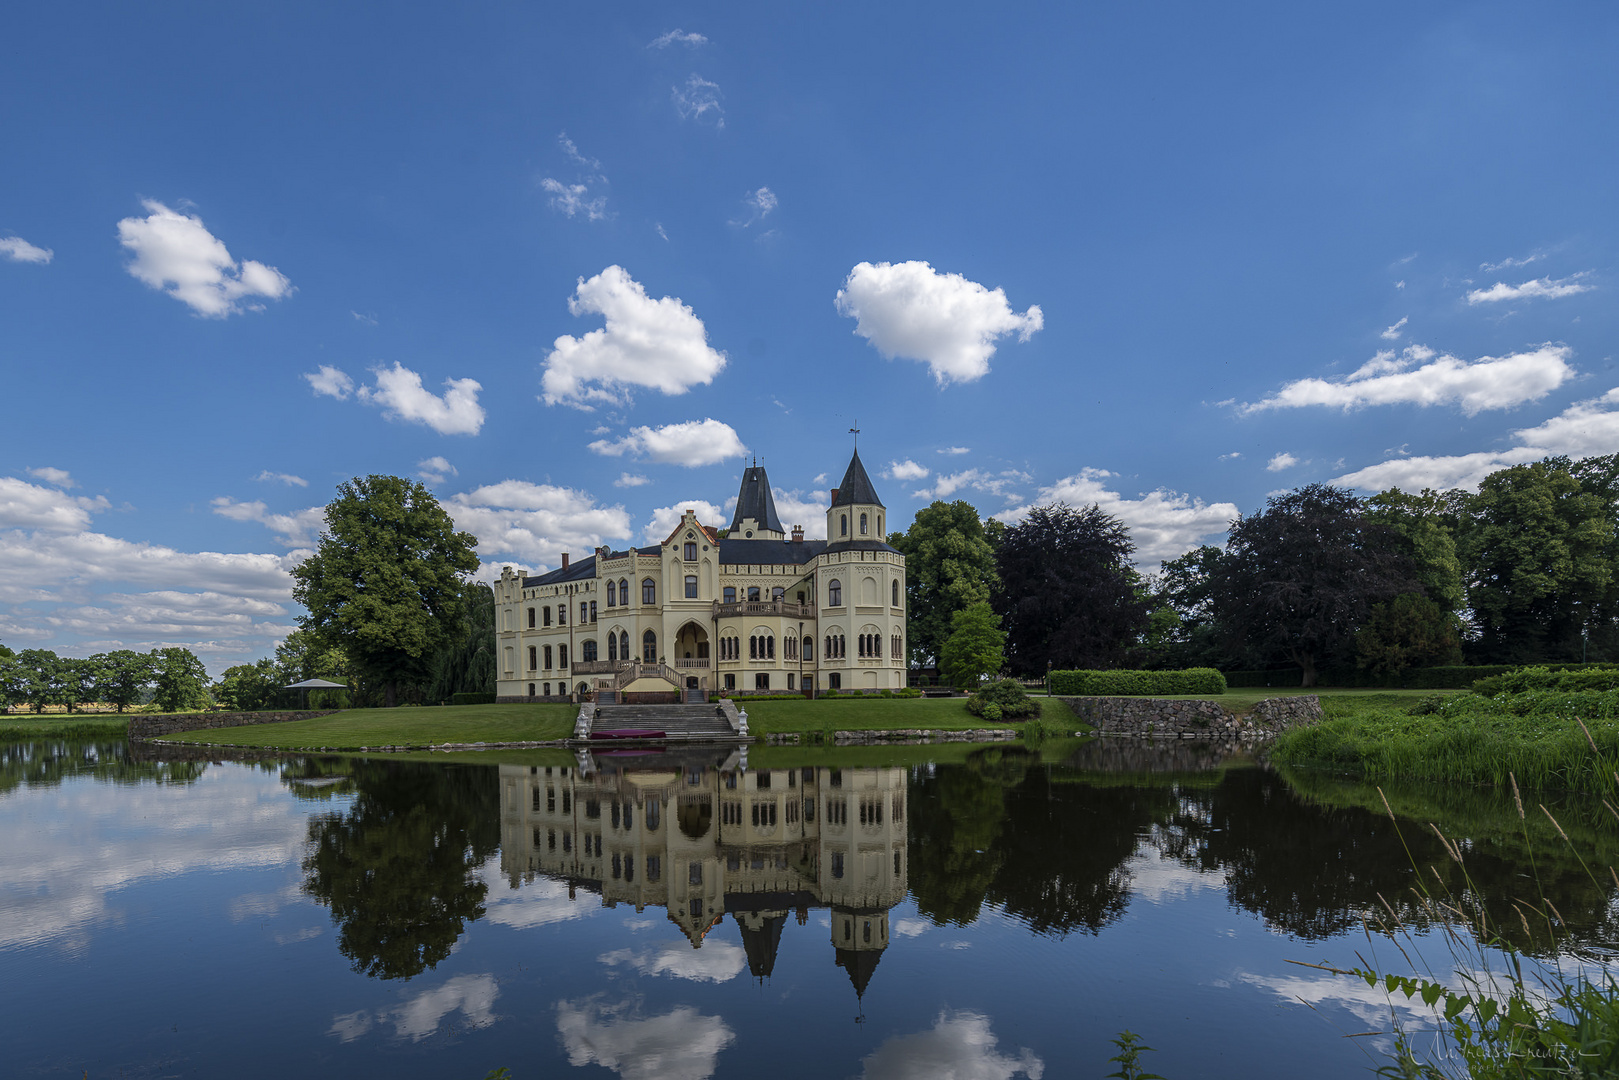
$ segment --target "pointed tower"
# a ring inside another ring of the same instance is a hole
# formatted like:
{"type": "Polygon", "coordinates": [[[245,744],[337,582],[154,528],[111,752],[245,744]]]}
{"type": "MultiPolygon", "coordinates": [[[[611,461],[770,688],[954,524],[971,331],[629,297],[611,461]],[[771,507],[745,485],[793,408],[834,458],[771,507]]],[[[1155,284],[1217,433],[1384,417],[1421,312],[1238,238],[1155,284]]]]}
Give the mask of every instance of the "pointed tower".
{"type": "Polygon", "coordinates": [[[831,505],[828,511],[827,530],[829,545],[858,541],[886,542],[885,523],[885,508],[880,500],[856,450],[852,457],[841,484],[831,492],[831,505]]]}
{"type": "Polygon", "coordinates": [[[744,470],[735,511],[728,535],[733,539],[784,539],[785,535],[778,517],[765,468],[755,465],[744,470]]]}

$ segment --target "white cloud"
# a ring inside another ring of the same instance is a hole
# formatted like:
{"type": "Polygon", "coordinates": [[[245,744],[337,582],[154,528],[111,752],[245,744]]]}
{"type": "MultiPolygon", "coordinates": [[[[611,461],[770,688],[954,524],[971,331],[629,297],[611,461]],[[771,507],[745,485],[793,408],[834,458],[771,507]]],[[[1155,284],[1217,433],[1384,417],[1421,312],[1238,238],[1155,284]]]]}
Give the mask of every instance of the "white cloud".
{"type": "Polygon", "coordinates": [[[237,502],[226,496],[219,496],[210,501],[214,513],[232,520],[256,522],[272,530],[280,541],[289,547],[300,548],[312,547],[316,544],[325,519],[323,507],[306,508],[291,514],[271,514],[263,501],[237,502]]]}
{"type": "Polygon", "coordinates": [[[316,396],[330,396],[344,401],[353,391],[355,385],[353,379],[343,371],[333,366],[322,364],[316,373],[304,373],[302,377],[309,382],[316,396]]]}
{"type": "Polygon", "coordinates": [[[1593,287],[1580,281],[1590,271],[1585,271],[1560,280],[1554,280],[1548,277],[1527,281],[1515,286],[1499,281],[1487,289],[1476,289],[1468,292],[1467,299],[1470,305],[1527,299],[1559,298],[1588,291],[1593,287]]]}
{"type": "Polygon", "coordinates": [[[444,456],[434,456],[417,462],[417,476],[427,484],[438,484],[450,477],[458,475],[458,471],[444,456]]]}
{"type": "Polygon", "coordinates": [[[608,540],[628,538],[632,522],[624,508],[600,506],[589,493],[551,485],[508,480],[449,497],[441,503],[459,527],[479,538],[478,552],[487,564],[501,558],[514,559],[532,566],[555,565],[560,552],[588,553],[608,540]]]}
{"type": "Polygon", "coordinates": [[[643,541],[648,544],[661,543],[672,534],[687,509],[693,510],[701,523],[714,527],[726,527],[729,523],[729,516],[721,507],[703,500],[685,500],[666,506],[655,508],[643,531],[643,541]]]}
{"type": "Polygon", "coordinates": [[[134,255],[127,272],[150,287],[165,291],[204,317],[222,318],[246,310],[263,310],[253,298],[279,300],[294,291],[291,281],[274,268],[250,259],[238,264],[229,254],[224,244],[209,232],[198,216],[181,214],[154,200],[144,200],[146,218],[130,217],[117,222],[120,244],[134,255]]]}
{"type": "Polygon", "coordinates": [[[601,162],[597,159],[586,156],[579,150],[577,146],[563,131],[558,137],[558,144],[571,161],[577,165],[599,173],[602,168],[601,162]]]}
{"type": "Polygon", "coordinates": [[[997,1053],[998,1041],[986,1016],[969,1011],[941,1012],[932,1029],[917,1034],[891,1036],[871,1054],[862,1059],[864,1080],[1007,1080],[1021,1074],[1032,1080],[1041,1080],[1044,1072],[1044,1062],[1028,1048],[1021,1049],[1015,1057],[997,1053]]]}
{"type": "Polygon", "coordinates": [[[695,47],[707,44],[709,39],[700,33],[692,32],[683,32],[679,27],[662,35],[648,43],[648,48],[664,49],[673,44],[677,44],[695,47]]]}
{"type": "Polygon", "coordinates": [[[974,468],[951,474],[936,474],[932,488],[923,488],[913,492],[913,497],[938,500],[946,499],[964,489],[970,489],[1003,498],[1017,498],[1010,488],[1032,481],[1032,477],[1028,474],[1017,470],[1005,470],[998,474],[974,468]]]}
{"type": "Polygon", "coordinates": [[[70,488],[78,486],[68,471],[51,467],[27,468],[29,475],[59,488],[70,488]]]}
{"type": "Polygon", "coordinates": [[[566,184],[553,178],[547,177],[541,179],[541,187],[551,196],[549,204],[569,218],[582,215],[588,220],[600,220],[606,217],[606,196],[598,194],[593,196],[589,187],[584,184],[566,184]]]}
{"type": "Polygon", "coordinates": [[[744,217],[733,221],[730,224],[747,228],[768,216],[779,204],[778,197],[767,187],[762,187],[745,195],[743,202],[746,213],[744,217]]]}
{"type": "Polygon", "coordinates": [[[1567,455],[1574,458],[1619,453],[1619,388],[1613,388],[1599,398],[1575,403],[1560,414],[1535,427],[1513,431],[1513,437],[1531,447],[1544,449],[1548,455],[1567,455]]]}
{"type": "Polygon", "coordinates": [[[1252,413],[1268,409],[1324,406],[1350,409],[1372,405],[1414,404],[1419,406],[1456,405],[1469,417],[1485,410],[1508,408],[1541,399],[1573,376],[1569,348],[1548,343],[1530,351],[1499,358],[1483,357],[1472,364],[1444,354],[1411,371],[1410,365],[1431,359],[1433,352],[1422,346],[1410,346],[1398,357],[1391,351],[1380,352],[1358,370],[1337,382],[1313,377],[1285,384],[1281,390],[1258,403],[1242,406],[1242,412],[1252,413]]]}
{"type": "Polygon", "coordinates": [[[375,327],[380,324],[374,315],[366,314],[357,311],[351,310],[351,315],[354,319],[362,324],[375,327]]]}
{"type": "MultiPolygon", "coordinates": [[[[0,529],[29,529],[53,532],[70,532],[85,529],[91,520],[91,514],[109,509],[110,505],[104,497],[77,497],[55,489],[32,484],[16,478],[0,476],[0,529]]],[[[59,482],[47,477],[41,477],[53,483],[59,482]]],[[[36,476],[41,471],[31,470],[36,476]]]]}
{"type": "Polygon", "coordinates": [[[1234,451],[1229,453],[1219,455],[1217,459],[1222,461],[1239,459],[1243,456],[1241,452],[1234,451]]]}
{"type": "Polygon", "coordinates": [[[268,470],[264,470],[254,478],[260,482],[278,482],[290,486],[308,487],[308,480],[292,474],[273,472],[268,470]]]}
{"type": "Polygon", "coordinates": [[[677,298],[650,299],[642,285],[632,279],[623,268],[614,264],[587,281],[581,278],[568,304],[571,315],[601,314],[607,325],[577,338],[566,334],[557,338],[545,362],[542,400],[549,405],[562,403],[589,410],[595,404],[628,405],[631,387],[645,387],[671,395],[683,394],[696,385],[708,385],[726,365],[726,355],[709,347],[703,322],[677,298]]]}
{"type": "Polygon", "coordinates": [[[1014,331],[1024,343],[1043,326],[1043,311],[1034,305],[1021,315],[1011,309],[1003,289],[989,289],[958,274],[939,274],[925,261],[855,265],[834,301],[840,314],[857,319],[856,333],[871,342],[885,358],[911,358],[928,364],[938,384],[973,381],[987,374],[997,339],[1014,331]]]}
{"type": "Polygon", "coordinates": [[[1508,258],[1496,263],[1480,263],[1480,270],[1484,272],[1489,273],[1504,269],[1526,266],[1543,259],[1546,255],[1539,253],[1521,259],[1508,258]]]}
{"type": "Polygon", "coordinates": [[[657,462],[693,467],[707,465],[742,456],[747,451],[734,429],[722,422],[709,418],[699,421],[687,421],[654,428],[643,426],[634,428],[618,441],[603,439],[587,444],[590,451],[605,456],[619,457],[627,454],[657,462]]]}
{"type": "Polygon", "coordinates": [[[702,948],[695,949],[686,941],[665,941],[654,948],[637,950],[623,949],[603,954],[597,961],[608,967],[627,966],[643,975],[654,976],[664,975],[700,982],[725,982],[739,975],[747,967],[746,953],[740,946],[723,942],[705,942],[702,948]]]}
{"type": "Polygon", "coordinates": [[[1078,508],[1093,505],[1125,522],[1136,546],[1135,559],[1138,566],[1155,567],[1160,561],[1175,558],[1202,543],[1211,535],[1225,532],[1240,513],[1235,503],[1224,502],[1208,504],[1184,494],[1158,489],[1131,500],[1107,488],[1101,481],[1115,475],[1102,469],[1087,468],[1039,491],[1033,503],[995,516],[1011,524],[1021,519],[1033,506],[1061,503],[1078,508]]]}
{"type": "Polygon", "coordinates": [[[684,119],[694,118],[700,122],[710,115],[717,128],[725,127],[724,110],[720,103],[720,89],[717,84],[703,79],[695,73],[690,75],[684,85],[677,85],[671,88],[672,99],[679,115],[684,119]]]}
{"type": "Polygon", "coordinates": [[[689,1006],[680,1006],[663,1015],[639,1019],[628,1018],[630,1005],[606,1006],[596,1002],[561,1002],[557,1008],[557,1028],[571,1065],[599,1064],[628,1080],[705,1080],[716,1071],[718,1054],[735,1042],[735,1032],[718,1016],[704,1016],[689,1006]]]}
{"type": "Polygon", "coordinates": [[[970,452],[970,448],[961,446],[952,446],[938,450],[937,453],[948,455],[963,455],[970,452]]]}
{"type": "Polygon", "coordinates": [[[457,1027],[483,1028],[492,1025],[497,1019],[492,1010],[500,991],[496,979],[490,974],[454,976],[440,986],[422,991],[395,1009],[383,1011],[374,1018],[365,1010],[335,1017],[328,1034],[336,1035],[342,1042],[350,1042],[368,1033],[374,1024],[392,1021],[397,1036],[418,1041],[435,1033],[447,1015],[458,1010],[463,1014],[457,1027]]]}
{"type": "Polygon", "coordinates": [[[54,253],[51,249],[40,248],[19,237],[0,237],[0,255],[13,262],[47,264],[52,260],[54,253]]]}
{"type": "Polygon", "coordinates": [[[615,487],[631,488],[649,485],[652,481],[648,477],[641,475],[624,472],[613,482],[615,487]]]}
{"type": "Polygon", "coordinates": [[[1408,317],[1402,317],[1401,319],[1381,332],[1380,337],[1386,340],[1393,341],[1398,339],[1401,335],[1401,331],[1408,321],[1408,317]]]}
{"type": "Polygon", "coordinates": [[[918,480],[928,476],[930,472],[928,468],[909,459],[902,462],[898,461],[892,461],[883,475],[887,478],[902,481],[918,480]]]}
{"type": "Polygon", "coordinates": [[[1280,452],[1271,458],[1266,465],[1266,471],[1276,472],[1284,470],[1298,464],[1300,460],[1289,452],[1280,452]]]}
{"type": "Polygon", "coordinates": [[[660,237],[666,242],[669,242],[669,237],[661,223],[655,223],[655,230],[660,237]]]}
{"type": "Polygon", "coordinates": [[[790,534],[793,525],[803,525],[807,539],[826,539],[826,514],[830,505],[830,495],[825,492],[813,492],[806,494],[797,489],[786,491],[773,487],[773,495],[779,518],[790,534]]]}
{"type": "Polygon", "coordinates": [[[385,417],[425,424],[441,434],[478,434],[485,419],[485,411],[476,401],[482,385],[470,378],[444,380],[445,392],[441,397],[425,390],[420,375],[396,362],[392,368],[374,368],[375,387],[360,387],[357,394],[360,399],[383,408],[385,417]]]}
{"type": "Polygon", "coordinates": [[[540,876],[513,886],[510,879],[501,870],[499,856],[489,859],[478,871],[478,876],[487,886],[485,901],[486,921],[516,929],[528,929],[544,925],[593,917],[601,913],[602,907],[588,907],[580,900],[570,899],[568,886],[563,882],[540,876]]]}

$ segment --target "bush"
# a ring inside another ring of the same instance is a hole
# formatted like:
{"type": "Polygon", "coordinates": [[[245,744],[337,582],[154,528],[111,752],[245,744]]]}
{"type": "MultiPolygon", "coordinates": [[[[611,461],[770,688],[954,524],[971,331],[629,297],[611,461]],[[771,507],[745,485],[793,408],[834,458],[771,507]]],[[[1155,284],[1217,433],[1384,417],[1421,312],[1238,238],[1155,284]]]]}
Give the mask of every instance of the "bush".
{"type": "MultiPolygon", "coordinates": [[[[1376,674],[1351,668],[1324,668],[1318,674],[1318,685],[1325,687],[1409,689],[1470,689],[1479,679],[1494,678],[1520,670],[1516,665],[1463,665],[1410,668],[1391,674],[1376,674]]],[[[1303,673],[1297,668],[1251,671],[1230,671],[1225,673],[1227,687],[1300,687],[1303,673]]],[[[1616,665],[1601,663],[1580,664],[1566,663],[1546,665],[1546,669],[1553,672],[1614,669],[1616,665]]]]}
{"type": "Polygon", "coordinates": [[[1128,696],[1223,694],[1227,687],[1226,678],[1214,668],[1192,668],[1179,671],[1097,670],[1051,671],[1049,679],[1050,694],[1055,695],[1128,696]]]}
{"type": "Polygon", "coordinates": [[[919,698],[923,696],[923,690],[918,687],[906,687],[893,692],[893,696],[897,698],[919,698]]]}
{"type": "Polygon", "coordinates": [[[966,706],[968,712],[987,721],[1016,720],[1037,716],[1041,712],[1039,703],[1029,698],[1020,683],[1012,679],[1004,679],[984,687],[968,699],[966,706]]]}
{"type": "Polygon", "coordinates": [[[1567,693],[1612,691],[1619,688],[1619,668],[1603,667],[1539,666],[1515,669],[1499,675],[1477,680],[1472,686],[1475,693],[1491,697],[1535,691],[1550,691],[1567,693]]]}
{"type": "Polygon", "coordinates": [[[451,696],[451,705],[480,705],[497,703],[495,693],[471,692],[465,693],[456,693],[451,696]]]}

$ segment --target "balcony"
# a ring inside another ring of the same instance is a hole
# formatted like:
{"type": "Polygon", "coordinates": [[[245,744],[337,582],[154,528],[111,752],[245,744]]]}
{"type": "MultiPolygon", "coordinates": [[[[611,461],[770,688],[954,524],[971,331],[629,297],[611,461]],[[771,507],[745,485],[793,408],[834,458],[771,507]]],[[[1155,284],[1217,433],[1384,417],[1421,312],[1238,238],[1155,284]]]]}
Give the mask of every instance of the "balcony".
{"type": "Polygon", "coordinates": [[[716,619],[724,617],[739,616],[769,616],[811,619],[815,618],[815,605],[811,603],[800,604],[783,600],[781,601],[743,601],[728,603],[717,601],[713,603],[712,617],[716,619]]]}

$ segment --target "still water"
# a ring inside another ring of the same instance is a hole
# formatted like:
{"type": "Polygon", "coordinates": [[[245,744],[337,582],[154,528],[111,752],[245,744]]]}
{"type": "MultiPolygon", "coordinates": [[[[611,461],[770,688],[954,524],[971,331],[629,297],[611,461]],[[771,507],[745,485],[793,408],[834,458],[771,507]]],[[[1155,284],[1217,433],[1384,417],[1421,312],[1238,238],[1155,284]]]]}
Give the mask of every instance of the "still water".
{"type": "MultiPolygon", "coordinates": [[[[1143,1063],[1166,1077],[1367,1076],[1391,1040],[1352,1034],[1389,1028],[1389,1004],[1363,984],[1288,962],[1356,964],[1356,952],[1397,960],[1395,949],[1367,942],[1361,920],[1387,902],[1418,927],[1426,916],[1411,894],[1413,859],[1430,880],[1494,904],[1535,893],[1534,872],[1569,924],[1560,941],[1521,936],[1520,949],[1598,964],[1619,940],[1612,890],[1592,883],[1545,825],[1526,838],[1511,800],[1478,791],[1390,790],[1397,829],[1376,791],[1313,774],[1283,775],[1208,746],[1097,742],[1057,755],[989,747],[953,764],[871,765],[833,769],[771,749],[744,767],[729,751],[587,759],[535,752],[488,765],[321,758],[220,762],[120,744],[23,743],[0,746],[0,1013],[5,1019],[4,1072],[15,1076],[252,1077],[371,1075],[480,1078],[502,1065],[515,1077],[1068,1077],[1106,1074],[1114,1036],[1128,1027],[1157,1049],[1143,1063]],[[1435,822],[1466,851],[1470,883],[1446,859],[1426,823],[1435,822]]],[[[1601,807],[1565,801],[1551,806],[1573,839],[1605,866],[1619,845],[1601,807]]],[[[1417,932],[1438,968],[1450,961],[1438,935],[1417,932]]]]}

